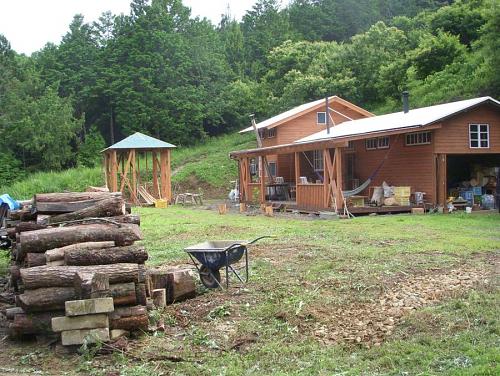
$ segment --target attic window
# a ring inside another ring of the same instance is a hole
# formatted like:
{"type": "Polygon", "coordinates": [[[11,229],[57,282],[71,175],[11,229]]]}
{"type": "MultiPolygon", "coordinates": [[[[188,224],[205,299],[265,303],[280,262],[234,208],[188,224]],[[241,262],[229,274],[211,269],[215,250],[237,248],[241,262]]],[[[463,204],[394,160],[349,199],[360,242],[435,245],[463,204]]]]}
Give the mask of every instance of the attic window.
{"type": "Polygon", "coordinates": [[[469,136],[470,148],[489,148],[489,124],[469,124],[469,136]]]}
{"type": "Polygon", "coordinates": [[[318,125],[322,125],[326,124],[326,112],[317,112],[317,123],[318,125]]]}
{"type": "Polygon", "coordinates": [[[272,138],[276,137],[276,128],[272,128],[267,130],[267,138],[272,138]]]}

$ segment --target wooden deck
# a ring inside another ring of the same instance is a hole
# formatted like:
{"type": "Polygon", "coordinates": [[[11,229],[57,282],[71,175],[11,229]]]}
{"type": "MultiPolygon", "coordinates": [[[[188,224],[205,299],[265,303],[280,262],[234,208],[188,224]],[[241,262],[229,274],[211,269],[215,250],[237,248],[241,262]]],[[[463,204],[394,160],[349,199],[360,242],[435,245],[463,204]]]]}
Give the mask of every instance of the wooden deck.
{"type": "Polygon", "coordinates": [[[349,210],[353,215],[360,214],[365,214],[378,213],[382,214],[397,213],[406,213],[411,212],[411,206],[388,206],[374,207],[367,206],[363,207],[350,207],[349,210]]]}

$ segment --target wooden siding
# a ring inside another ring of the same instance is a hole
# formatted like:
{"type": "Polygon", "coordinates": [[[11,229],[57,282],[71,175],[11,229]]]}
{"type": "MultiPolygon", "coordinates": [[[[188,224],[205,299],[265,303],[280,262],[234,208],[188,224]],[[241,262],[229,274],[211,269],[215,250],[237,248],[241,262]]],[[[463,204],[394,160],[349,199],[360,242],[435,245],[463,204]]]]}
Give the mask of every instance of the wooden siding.
{"type": "MultiPolygon", "coordinates": [[[[399,136],[390,136],[390,152],[388,158],[372,182],[371,186],[380,186],[384,180],[390,185],[399,186],[411,186],[412,193],[417,191],[426,192],[426,200],[433,201],[436,199],[435,164],[435,157],[433,151],[433,144],[426,145],[410,146],[405,146],[405,137],[403,134],[399,136]]],[[[389,149],[366,150],[364,140],[354,141],[354,150],[355,156],[354,167],[354,177],[358,179],[361,185],[376,170],[386,155],[389,149]]],[[[344,162],[342,170],[346,171],[346,166],[344,162]]],[[[369,195],[368,188],[363,194],[369,195]]]]}
{"type": "Polygon", "coordinates": [[[296,191],[296,199],[297,207],[308,210],[315,210],[324,208],[325,206],[323,198],[324,188],[324,184],[297,184],[296,191]]]}
{"type": "Polygon", "coordinates": [[[442,128],[434,131],[434,152],[444,154],[471,154],[500,153],[500,110],[492,105],[484,104],[468,112],[463,113],[442,122],[442,128]],[[469,148],[469,124],[474,123],[489,124],[489,134],[490,148],[469,148]]]}

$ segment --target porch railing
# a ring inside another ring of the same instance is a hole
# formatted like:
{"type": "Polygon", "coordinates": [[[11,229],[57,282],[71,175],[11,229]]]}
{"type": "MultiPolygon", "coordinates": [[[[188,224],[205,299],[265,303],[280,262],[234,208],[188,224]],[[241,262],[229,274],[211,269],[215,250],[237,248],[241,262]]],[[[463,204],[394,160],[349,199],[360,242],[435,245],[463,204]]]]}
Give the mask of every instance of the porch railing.
{"type": "Polygon", "coordinates": [[[311,209],[315,210],[324,208],[324,184],[297,184],[296,193],[296,198],[297,206],[307,209],[311,209]]]}

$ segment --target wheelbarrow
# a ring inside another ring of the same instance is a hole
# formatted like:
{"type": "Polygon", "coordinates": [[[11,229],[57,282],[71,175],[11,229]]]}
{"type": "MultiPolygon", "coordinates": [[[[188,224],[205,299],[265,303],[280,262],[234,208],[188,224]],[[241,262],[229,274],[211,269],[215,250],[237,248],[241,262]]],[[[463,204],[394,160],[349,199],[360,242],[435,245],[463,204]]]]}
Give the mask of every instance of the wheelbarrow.
{"type": "Polygon", "coordinates": [[[244,284],[248,282],[249,272],[248,251],[247,246],[254,243],[263,238],[269,238],[272,236],[262,236],[251,241],[241,240],[209,241],[190,246],[184,249],[199,272],[200,279],[204,286],[208,288],[222,288],[220,269],[225,267],[226,289],[229,289],[230,272],[235,275],[240,282],[244,284]],[[245,265],[241,268],[236,268],[233,265],[241,260],[244,255],[245,261],[245,265]],[[244,278],[240,273],[244,269],[244,278]]]}

